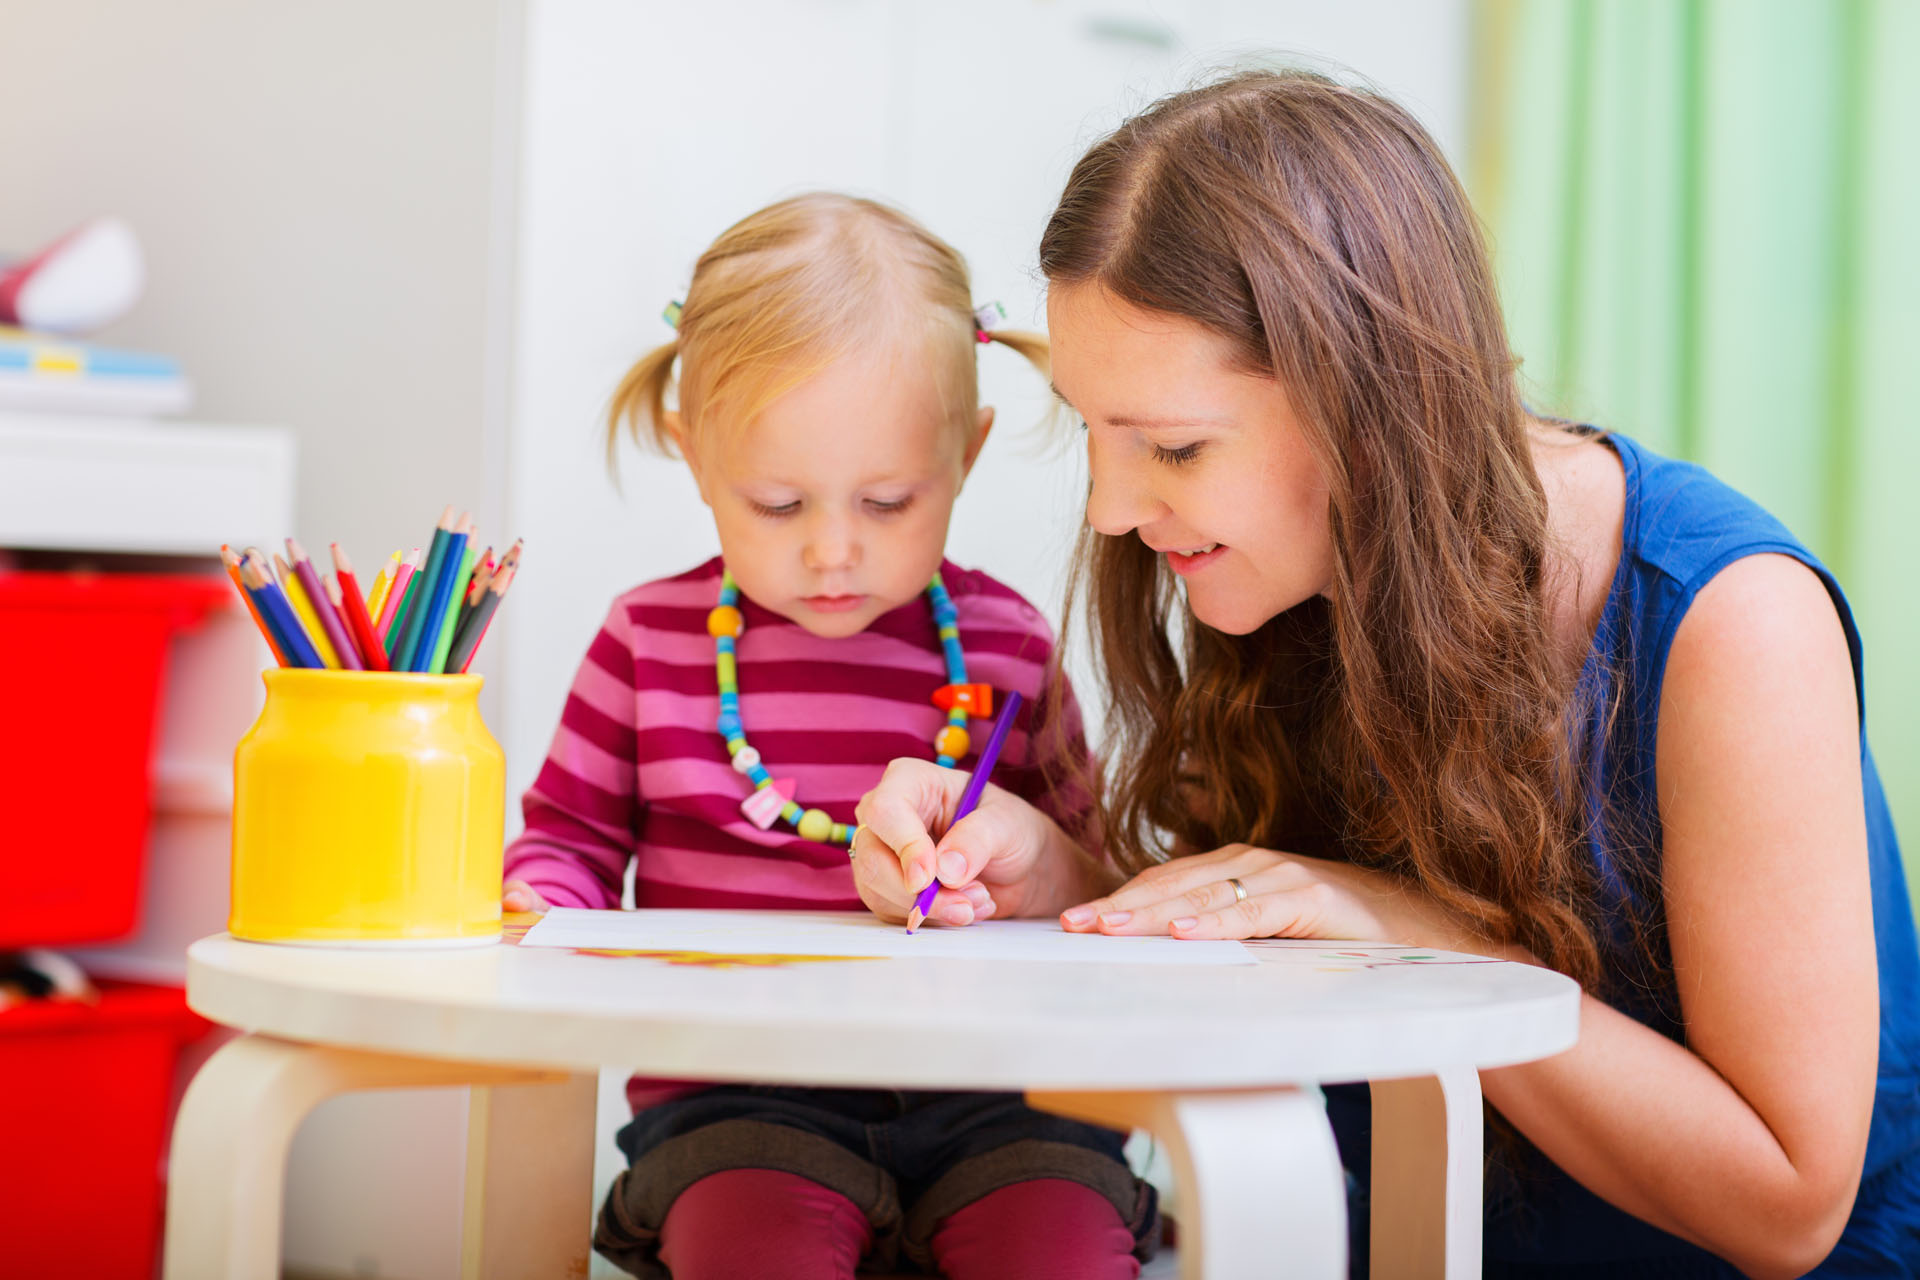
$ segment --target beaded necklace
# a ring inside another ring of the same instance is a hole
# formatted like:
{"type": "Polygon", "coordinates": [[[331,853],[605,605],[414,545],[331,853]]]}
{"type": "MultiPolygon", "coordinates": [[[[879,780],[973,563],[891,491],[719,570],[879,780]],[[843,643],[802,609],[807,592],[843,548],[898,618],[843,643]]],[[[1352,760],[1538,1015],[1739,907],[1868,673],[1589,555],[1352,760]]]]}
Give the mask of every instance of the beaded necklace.
{"type": "MultiPolygon", "coordinates": [[[[733,768],[753,781],[755,790],[740,808],[761,829],[768,829],[776,817],[793,826],[803,838],[829,844],[849,845],[852,830],[847,824],[833,822],[821,808],[803,809],[795,800],[792,780],[775,780],[763,764],[759,752],[748,743],[741,718],[737,676],[737,642],[744,629],[744,617],[738,606],[738,589],[729,571],[723,571],[717,606],[708,614],[708,630],[715,640],[717,677],[721,709],[715,725],[726,744],[733,768]]],[[[946,663],[950,683],[933,693],[933,703],[947,712],[949,722],[936,733],[933,743],[938,764],[951,768],[969,751],[968,714],[991,715],[991,688],[969,683],[957,625],[957,612],[938,572],[932,576],[927,590],[946,663]]]]}

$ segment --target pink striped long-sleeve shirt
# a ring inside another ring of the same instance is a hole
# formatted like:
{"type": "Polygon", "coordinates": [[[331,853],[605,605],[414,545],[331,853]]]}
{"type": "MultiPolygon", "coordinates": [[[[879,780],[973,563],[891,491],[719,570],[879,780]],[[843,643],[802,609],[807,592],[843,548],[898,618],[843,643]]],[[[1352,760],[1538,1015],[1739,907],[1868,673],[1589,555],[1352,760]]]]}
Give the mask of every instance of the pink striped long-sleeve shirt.
{"type": "MultiPolygon", "coordinates": [[[[526,881],[555,906],[617,907],[628,859],[634,860],[636,906],[861,910],[845,850],[802,839],[783,821],[761,831],[739,809],[753,784],[733,769],[715,724],[719,711],[714,644],[705,622],[717,599],[723,565],[717,558],[685,573],[637,587],[617,599],[576,676],[544,767],[523,801],[526,831],[506,850],[505,878],[526,881]]],[[[933,759],[933,737],[946,719],[930,698],[948,680],[930,605],[924,596],[887,613],[857,636],[821,638],[742,597],[746,627],[738,645],[738,685],[745,732],[773,776],[796,781],[798,802],[852,825],[855,806],[897,756],[933,759]]],[[[1074,752],[1085,752],[1077,706],[1065,689],[1058,726],[1038,724],[1053,636],[1036,608],[988,575],[943,562],[941,574],[956,607],[969,680],[1021,691],[1025,700],[994,773],[994,782],[1034,802],[1073,831],[1082,825],[1078,790],[1050,792],[1034,757],[1034,738],[1051,742],[1056,729],[1074,752]]],[[[985,721],[973,722],[973,750],[958,766],[969,770],[985,737],[985,721]]]]}

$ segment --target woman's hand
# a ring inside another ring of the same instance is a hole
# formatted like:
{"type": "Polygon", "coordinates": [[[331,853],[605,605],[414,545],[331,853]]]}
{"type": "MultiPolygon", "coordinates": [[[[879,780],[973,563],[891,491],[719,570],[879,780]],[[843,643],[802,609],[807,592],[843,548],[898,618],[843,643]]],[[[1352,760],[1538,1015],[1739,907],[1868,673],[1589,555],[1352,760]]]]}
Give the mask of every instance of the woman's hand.
{"type": "Polygon", "coordinates": [[[503,884],[502,901],[503,909],[508,912],[533,912],[544,913],[550,909],[550,905],[538,891],[523,881],[513,880],[503,884]]]}
{"type": "Polygon", "coordinates": [[[976,809],[958,824],[948,825],[969,780],[967,773],[904,757],[891,762],[878,786],[861,800],[855,811],[859,825],[852,854],[855,882],[863,902],[884,921],[903,922],[919,891],[937,876],[942,885],[929,910],[928,919],[960,926],[989,918],[1045,914],[1087,890],[1083,884],[1066,893],[1056,889],[1063,865],[1075,862],[1071,844],[1053,821],[1020,798],[989,783],[976,809]]]}
{"type": "Polygon", "coordinates": [[[1283,937],[1365,940],[1472,950],[1463,928],[1423,895],[1387,875],[1338,862],[1292,855],[1236,843],[1202,854],[1176,858],[1144,871],[1108,896],[1063,911],[1063,929],[1119,935],[1164,934],[1193,939],[1236,939],[1283,937]],[[1230,881],[1238,879],[1246,896],[1238,898],[1230,881]]]}

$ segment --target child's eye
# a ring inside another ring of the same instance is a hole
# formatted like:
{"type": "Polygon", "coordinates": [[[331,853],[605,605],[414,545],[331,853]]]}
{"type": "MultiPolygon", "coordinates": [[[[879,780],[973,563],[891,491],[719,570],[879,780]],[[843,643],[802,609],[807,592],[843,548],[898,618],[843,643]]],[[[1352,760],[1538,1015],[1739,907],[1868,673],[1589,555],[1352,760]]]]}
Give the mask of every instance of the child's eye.
{"type": "Polygon", "coordinates": [[[899,514],[907,510],[913,503],[912,495],[893,501],[869,500],[867,506],[877,514],[890,516],[899,514]]]}
{"type": "Polygon", "coordinates": [[[1191,462],[1200,452],[1201,444],[1197,442],[1173,448],[1157,445],[1152,446],[1154,458],[1160,462],[1177,466],[1191,462]]]}
{"type": "Polygon", "coordinates": [[[755,501],[750,501],[750,505],[755,513],[763,517],[776,519],[791,516],[798,512],[801,503],[797,500],[776,506],[772,506],[755,501]]]}

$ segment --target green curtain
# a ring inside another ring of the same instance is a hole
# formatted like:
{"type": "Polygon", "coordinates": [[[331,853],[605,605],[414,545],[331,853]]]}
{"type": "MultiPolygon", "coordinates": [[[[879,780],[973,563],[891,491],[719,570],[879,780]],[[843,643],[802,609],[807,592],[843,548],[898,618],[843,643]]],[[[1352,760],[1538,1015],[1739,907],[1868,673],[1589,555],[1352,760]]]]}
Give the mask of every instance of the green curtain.
{"type": "Polygon", "coordinates": [[[1475,0],[1468,184],[1489,231],[1527,392],[1537,407],[1630,433],[1658,450],[1698,461],[1781,517],[1839,576],[1858,617],[1866,651],[1869,732],[1914,877],[1920,865],[1920,429],[1920,125],[1920,3],[1915,0],[1475,0]]]}

